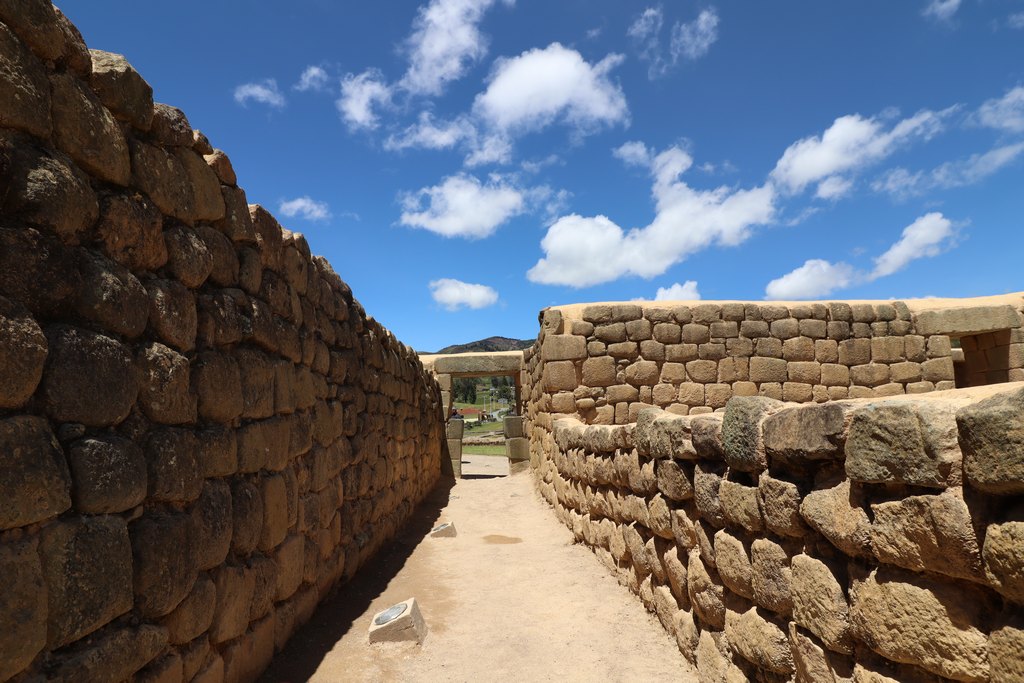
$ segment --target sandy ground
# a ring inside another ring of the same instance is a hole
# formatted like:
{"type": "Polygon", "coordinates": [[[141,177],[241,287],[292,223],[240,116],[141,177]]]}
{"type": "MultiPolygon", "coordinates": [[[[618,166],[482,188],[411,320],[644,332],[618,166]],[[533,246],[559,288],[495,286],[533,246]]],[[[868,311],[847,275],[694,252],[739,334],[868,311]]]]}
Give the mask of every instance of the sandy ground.
{"type": "Polygon", "coordinates": [[[587,548],[576,544],[533,488],[529,473],[508,477],[506,458],[466,455],[462,481],[440,484],[432,499],[422,505],[407,531],[360,571],[355,580],[319,608],[313,619],[277,657],[262,681],[576,681],[697,680],[672,638],[629,591],[618,584],[587,548]],[[407,643],[368,644],[367,629],[374,613],[410,597],[417,597],[429,631],[422,645],[407,643]],[[459,534],[454,538],[429,538],[428,531],[441,521],[453,521],[459,534]]]}

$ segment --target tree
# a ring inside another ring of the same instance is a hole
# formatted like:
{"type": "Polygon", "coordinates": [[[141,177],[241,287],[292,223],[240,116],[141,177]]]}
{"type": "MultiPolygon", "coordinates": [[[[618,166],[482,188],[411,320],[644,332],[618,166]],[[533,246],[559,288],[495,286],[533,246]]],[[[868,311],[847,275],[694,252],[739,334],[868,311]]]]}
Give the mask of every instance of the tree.
{"type": "Polygon", "coordinates": [[[472,378],[455,378],[453,382],[453,394],[456,401],[467,403],[475,403],[477,399],[476,384],[476,380],[472,378]]]}

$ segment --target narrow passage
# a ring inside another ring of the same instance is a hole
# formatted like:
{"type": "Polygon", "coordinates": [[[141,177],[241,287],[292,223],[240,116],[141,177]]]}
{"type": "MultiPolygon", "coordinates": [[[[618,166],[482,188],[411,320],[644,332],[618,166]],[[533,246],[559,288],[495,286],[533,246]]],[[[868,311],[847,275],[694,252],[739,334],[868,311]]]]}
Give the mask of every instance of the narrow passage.
{"type": "Polygon", "coordinates": [[[439,486],[432,500],[421,506],[409,528],[330,600],[322,604],[313,618],[275,659],[262,681],[616,681],[661,680],[696,681],[696,675],[654,615],[647,613],[637,597],[621,586],[586,548],[577,544],[534,490],[530,473],[508,477],[505,458],[464,455],[464,479],[439,486]],[[367,644],[367,627],[374,613],[409,597],[417,597],[429,630],[423,645],[401,643],[367,644]],[[453,521],[459,534],[454,538],[429,538],[428,531],[442,521],[453,521]]]}

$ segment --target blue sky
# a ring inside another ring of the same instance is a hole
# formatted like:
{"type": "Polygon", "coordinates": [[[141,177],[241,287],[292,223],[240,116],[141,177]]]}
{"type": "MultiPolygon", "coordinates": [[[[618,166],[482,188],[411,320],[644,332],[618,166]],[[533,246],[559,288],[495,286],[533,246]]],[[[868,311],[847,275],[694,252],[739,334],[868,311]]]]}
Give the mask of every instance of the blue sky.
{"type": "Polygon", "coordinates": [[[981,295],[1021,290],[1024,201],[1024,3],[1020,0],[925,0],[845,2],[631,2],[604,0],[434,0],[370,3],[294,0],[288,3],[178,0],[172,3],[68,0],[61,5],[92,47],[123,53],[153,86],[156,100],[183,108],[192,123],[229,155],[250,201],[269,207],[286,227],[305,234],[314,252],[325,255],[369,312],[413,347],[425,351],[490,335],[533,338],[540,309],[553,304],[655,297],[721,299],[871,298],[981,295]]]}

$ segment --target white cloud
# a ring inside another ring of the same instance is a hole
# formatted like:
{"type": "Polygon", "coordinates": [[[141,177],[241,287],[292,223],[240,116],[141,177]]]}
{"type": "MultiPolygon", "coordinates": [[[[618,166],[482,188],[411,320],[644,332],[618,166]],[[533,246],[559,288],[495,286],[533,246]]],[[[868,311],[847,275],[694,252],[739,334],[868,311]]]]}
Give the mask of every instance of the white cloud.
{"type": "Polygon", "coordinates": [[[949,21],[955,14],[958,10],[961,4],[961,0],[929,0],[928,4],[922,12],[923,15],[941,21],[949,21]]]}
{"type": "Polygon", "coordinates": [[[977,122],[984,126],[1012,133],[1019,133],[1024,132],[1024,86],[1017,86],[1006,93],[1003,97],[990,99],[981,105],[974,117],[977,122]]]}
{"type": "Polygon", "coordinates": [[[463,117],[448,121],[437,121],[430,112],[425,111],[420,114],[418,122],[408,127],[399,134],[389,136],[384,143],[384,148],[392,151],[396,151],[410,148],[420,148],[436,150],[443,149],[450,149],[466,141],[476,137],[476,131],[472,123],[463,117]]]}
{"type": "Polygon", "coordinates": [[[675,283],[666,288],[660,286],[656,292],[655,301],[681,301],[700,300],[701,296],[698,290],[698,282],[691,280],[687,280],[683,284],[675,283]]]}
{"type": "Polygon", "coordinates": [[[234,91],[234,98],[237,103],[244,106],[250,101],[258,102],[276,108],[281,108],[285,106],[285,99],[279,89],[275,79],[266,79],[262,81],[248,83],[237,86],[234,91]]]}
{"type": "Polygon", "coordinates": [[[311,65],[306,68],[301,75],[299,81],[294,87],[295,90],[302,92],[313,90],[314,91],[323,91],[327,86],[329,78],[327,73],[321,66],[311,65]]]}
{"type": "Polygon", "coordinates": [[[997,147],[982,154],[975,154],[965,159],[945,163],[929,172],[919,171],[913,173],[904,168],[891,169],[871,184],[872,190],[889,194],[898,199],[921,195],[933,189],[951,189],[975,184],[998,172],[1015,161],[1024,154],[1024,142],[997,147]]]}
{"type": "Polygon", "coordinates": [[[712,44],[717,40],[719,18],[715,9],[702,10],[695,21],[688,23],[677,23],[672,30],[671,51],[674,63],[681,56],[690,60],[696,60],[708,53],[712,44]]]}
{"type": "Polygon", "coordinates": [[[892,154],[896,149],[914,139],[929,139],[943,130],[943,122],[955,108],[938,112],[924,110],[907,119],[903,119],[887,130],[878,118],[865,118],[856,114],[839,117],[821,136],[810,136],[790,145],[782,155],[771,175],[773,182],[792,194],[802,192],[808,185],[826,181],[835,187],[843,173],[853,173],[892,154]]]}
{"type": "Polygon", "coordinates": [[[768,283],[766,287],[766,298],[774,300],[799,299],[811,299],[829,296],[832,292],[879,279],[900,271],[914,260],[936,256],[952,246],[956,235],[956,229],[952,222],[940,213],[934,212],[920,217],[904,229],[900,239],[881,255],[875,258],[873,270],[865,273],[844,262],[835,263],[820,259],[807,260],[803,265],[787,274],[768,283]]]}
{"type": "Polygon", "coordinates": [[[562,216],[550,226],[540,245],[545,255],[527,273],[532,282],[584,287],[614,280],[629,274],[649,278],[664,273],[670,266],[711,245],[735,246],[746,240],[755,226],[769,223],[775,216],[775,194],[771,185],[739,190],[725,187],[707,191],[694,190],[678,177],[693,165],[690,156],[677,147],[671,147],[653,158],[650,163],[656,214],[649,226],[626,231],[605,216],[584,217],[576,214],[562,216]]]}
{"type": "Polygon", "coordinates": [[[718,37],[717,29],[719,18],[714,8],[703,10],[693,22],[675,22],[670,31],[670,43],[668,57],[664,53],[661,42],[661,34],[664,23],[662,7],[652,7],[644,10],[634,21],[627,30],[627,34],[638,47],[640,59],[649,63],[648,76],[653,79],[663,76],[682,59],[694,61],[705,55],[718,37]]]}
{"type": "MultiPolygon", "coordinates": [[[[413,25],[413,31],[407,40],[410,62],[407,72],[398,85],[414,94],[435,96],[441,94],[447,84],[462,77],[470,66],[482,58],[487,52],[487,39],[479,32],[478,25],[486,11],[494,4],[494,0],[431,0],[426,6],[421,7],[413,25]]],[[[514,0],[505,0],[504,4],[511,5],[514,0]]]]}
{"type": "Polygon", "coordinates": [[[850,179],[839,176],[829,176],[820,182],[815,193],[817,198],[828,200],[835,200],[846,196],[853,189],[853,183],[850,179]]]}
{"type": "Polygon", "coordinates": [[[1010,28],[1015,29],[1024,29],[1024,12],[1018,12],[1012,14],[1008,16],[1007,20],[1007,24],[1010,28]]]}
{"type": "Polygon", "coordinates": [[[458,174],[445,178],[440,185],[423,188],[402,198],[403,211],[400,220],[403,225],[426,229],[446,237],[484,238],[494,233],[500,225],[526,210],[526,198],[523,192],[499,179],[483,184],[477,178],[464,174],[458,174]]]}
{"type": "Polygon", "coordinates": [[[788,300],[807,299],[827,296],[836,290],[846,288],[852,285],[858,277],[854,268],[847,263],[832,263],[819,259],[807,260],[803,265],[787,274],[768,283],[766,290],[766,298],[772,300],[788,300]]]}
{"type": "Polygon", "coordinates": [[[456,311],[462,308],[481,309],[495,304],[498,300],[498,292],[492,288],[481,284],[466,283],[456,279],[442,278],[429,283],[432,298],[447,310],[456,311]]]}
{"type": "Polygon", "coordinates": [[[884,253],[875,259],[875,267],[869,277],[872,280],[892,274],[906,267],[911,261],[922,258],[936,256],[951,244],[957,232],[951,221],[938,212],[932,212],[920,217],[913,223],[904,229],[901,238],[884,253]]]}
{"type": "Polygon", "coordinates": [[[344,78],[341,85],[341,97],[335,102],[340,114],[351,129],[374,129],[380,124],[374,109],[376,105],[387,105],[391,99],[391,89],[383,79],[382,74],[377,70],[371,69],[357,75],[349,73],[344,78]]]}
{"type": "Polygon", "coordinates": [[[523,161],[521,164],[521,168],[528,173],[536,173],[546,167],[556,165],[565,164],[557,154],[552,153],[541,159],[534,161],[523,161]]]}
{"type": "Polygon", "coordinates": [[[302,196],[291,200],[282,200],[279,205],[279,212],[286,217],[299,217],[313,221],[319,221],[331,219],[331,214],[328,206],[326,202],[314,200],[308,196],[302,196]]]}
{"type": "Polygon", "coordinates": [[[630,141],[613,150],[613,156],[619,159],[629,166],[650,166],[651,162],[651,152],[643,142],[635,141],[630,141]]]}
{"type": "Polygon", "coordinates": [[[590,64],[576,51],[554,42],[546,48],[529,50],[516,57],[497,60],[486,91],[478,95],[474,103],[474,112],[494,129],[504,132],[525,132],[539,129],[562,119],[580,135],[605,125],[626,124],[630,117],[625,97],[620,87],[609,79],[609,72],[623,61],[622,55],[612,54],[595,64],[590,64]]]}

